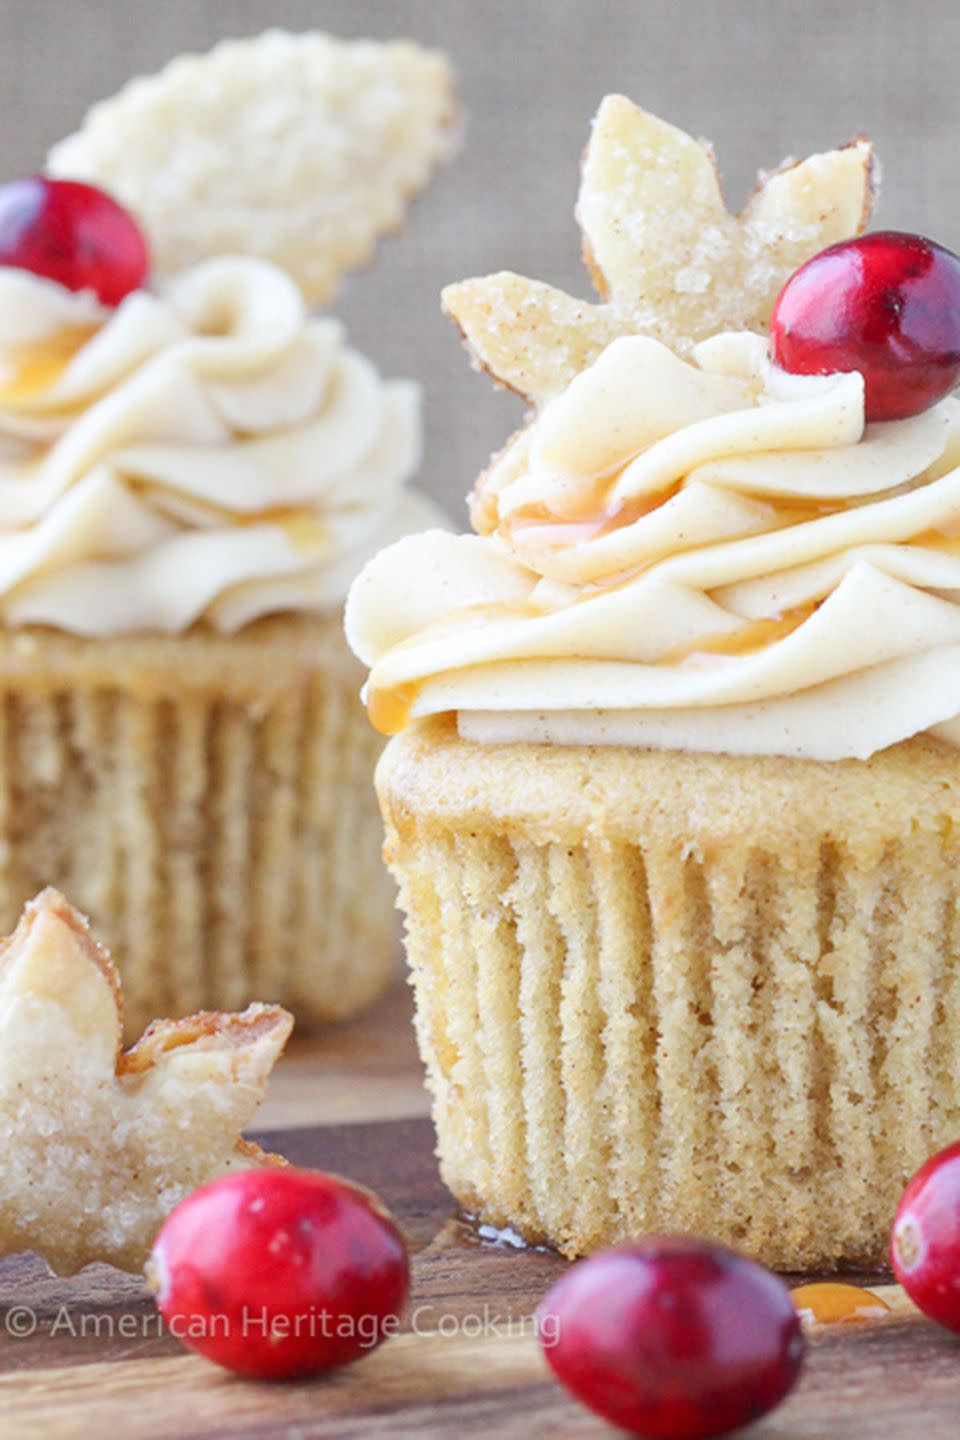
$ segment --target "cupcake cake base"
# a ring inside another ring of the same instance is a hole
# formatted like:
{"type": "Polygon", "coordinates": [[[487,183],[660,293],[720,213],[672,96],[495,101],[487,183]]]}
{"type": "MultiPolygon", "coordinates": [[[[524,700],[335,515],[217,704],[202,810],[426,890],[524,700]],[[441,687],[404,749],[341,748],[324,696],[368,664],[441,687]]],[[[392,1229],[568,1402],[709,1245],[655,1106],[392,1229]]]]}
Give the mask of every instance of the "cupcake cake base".
{"type": "Polygon", "coordinates": [[[0,930],[11,929],[24,902],[48,883],[65,890],[90,917],[122,972],[127,1033],[133,1036],[155,1015],[180,1015],[204,1008],[234,1010],[254,999],[287,1004],[306,1023],[351,1015],[377,995],[391,972],[395,940],[391,887],[380,860],[382,831],[369,778],[381,745],[356,700],[362,672],[347,650],[336,618],[282,617],[262,620],[229,637],[199,629],[171,638],[150,635],[90,640],[40,629],[0,633],[0,930]]]}
{"type": "Polygon", "coordinates": [[[389,855],[406,913],[420,1047],[430,1076],[443,1177],[466,1209],[573,1256],[650,1231],[692,1231],[735,1244],[781,1270],[884,1263],[890,1224],[903,1186],[921,1162],[960,1131],[960,753],[930,739],[916,739],[863,761],[830,763],[597,748],[484,747],[461,740],[451,719],[417,722],[388,744],[377,773],[389,855]]]}

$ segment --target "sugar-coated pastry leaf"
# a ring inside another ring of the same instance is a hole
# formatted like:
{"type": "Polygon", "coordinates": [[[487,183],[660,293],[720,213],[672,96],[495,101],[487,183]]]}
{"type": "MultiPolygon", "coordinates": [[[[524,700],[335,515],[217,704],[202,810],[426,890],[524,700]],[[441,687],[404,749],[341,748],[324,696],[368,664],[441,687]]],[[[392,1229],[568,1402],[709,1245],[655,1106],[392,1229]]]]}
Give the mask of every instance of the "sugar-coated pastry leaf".
{"type": "Polygon", "coordinates": [[[868,219],[873,193],[870,144],[862,138],[839,150],[813,156],[763,177],[742,216],[733,216],[726,210],[711,147],[639,108],[623,96],[607,96],[599,110],[585,158],[577,212],[584,234],[585,253],[601,293],[634,327],[680,348],[724,329],[759,328],[767,323],[776,297],[789,275],[810,256],[837,240],[859,232],[868,219]]]}
{"type": "Polygon", "coordinates": [[[741,285],[748,328],[763,328],[769,323],[775,301],[788,277],[814,253],[863,230],[871,213],[876,184],[872,145],[861,136],[848,145],[832,151],[814,155],[762,177],[740,220],[743,264],[741,285]]]}
{"type": "Polygon", "coordinates": [[[711,147],[641,109],[623,96],[611,95],[602,102],[585,155],[577,214],[583,233],[584,258],[603,302],[593,305],[539,282],[505,272],[447,287],[444,307],[461,329],[479,365],[504,384],[538,404],[561,390],[619,335],[644,334],[662,340],[683,355],[699,341],[727,330],[764,330],[780,287],[798,266],[827,245],[861,231],[868,220],[875,192],[871,145],[864,139],[766,174],[740,217],[727,212],[711,147]]]}
{"type": "Polygon", "coordinates": [[[705,290],[724,283],[737,247],[736,225],[725,209],[711,148],[629,102],[624,96],[611,95],[601,103],[584,159],[577,214],[584,238],[585,257],[599,291],[619,315],[629,318],[637,328],[669,341],[702,333],[705,290]]]}
{"type": "Polygon", "coordinates": [[[412,198],[425,186],[438,162],[450,155],[459,137],[452,70],[444,55],[407,42],[346,41],[317,32],[298,35],[274,29],[258,37],[224,42],[206,54],[181,56],[156,75],[134,79],[115,96],[94,106],[78,132],[54,146],[48,158],[48,173],[101,184],[131,209],[145,227],[158,270],[168,274],[216,254],[241,253],[269,259],[289,270],[315,303],[329,299],[343,274],[367,262],[379,237],[400,227],[412,198]]]}
{"type": "Polygon", "coordinates": [[[526,397],[541,399],[562,390],[579,371],[587,367],[620,332],[616,316],[605,308],[573,297],[549,285],[507,271],[450,285],[443,292],[443,308],[459,327],[476,362],[502,384],[526,397]]]}

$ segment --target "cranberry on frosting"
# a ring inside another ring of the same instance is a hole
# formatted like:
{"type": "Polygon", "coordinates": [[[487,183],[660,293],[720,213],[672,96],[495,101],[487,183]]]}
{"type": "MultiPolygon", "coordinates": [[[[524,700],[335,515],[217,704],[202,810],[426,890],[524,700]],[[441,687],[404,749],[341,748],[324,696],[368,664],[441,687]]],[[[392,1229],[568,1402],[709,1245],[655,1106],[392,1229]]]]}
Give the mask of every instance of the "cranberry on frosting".
{"type": "Polygon", "coordinates": [[[866,419],[877,421],[899,419],[923,412],[950,392],[960,378],[960,259],[949,250],[920,236],[898,232],[876,232],[832,245],[805,263],[787,282],[777,300],[771,323],[771,348],[778,365],[795,374],[824,374],[855,370],[864,377],[866,419]]]}

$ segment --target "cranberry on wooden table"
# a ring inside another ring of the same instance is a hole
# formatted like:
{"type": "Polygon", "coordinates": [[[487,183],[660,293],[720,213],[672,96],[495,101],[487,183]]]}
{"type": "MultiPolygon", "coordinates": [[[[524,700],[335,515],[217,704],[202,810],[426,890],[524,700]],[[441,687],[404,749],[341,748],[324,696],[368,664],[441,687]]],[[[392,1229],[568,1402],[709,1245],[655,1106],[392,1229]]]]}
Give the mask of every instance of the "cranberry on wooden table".
{"type": "Polygon", "coordinates": [[[960,377],[960,257],[922,236],[885,230],[840,242],[812,257],[787,282],[777,299],[771,322],[771,349],[778,366],[797,375],[859,371],[865,380],[865,410],[867,421],[900,419],[925,411],[953,389],[960,377]]]}
{"type": "Polygon", "coordinates": [[[159,1231],[146,1270],[160,1313],[174,1335],[206,1358],[243,1375],[276,1380],[318,1374],[358,1359],[395,1332],[409,1289],[409,1257],[401,1232],[374,1196],[336,1176],[285,1167],[264,1167],[230,1174],[199,1189],[175,1208],[159,1231]]]}
{"type": "Polygon", "coordinates": [[[891,1261],[898,1281],[920,1310],[947,1329],[960,1333],[960,1145],[959,1141],[931,1158],[918,1172],[905,1191],[897,1211],[891,1236],[891,1261]]]}
{"type": "Polygon", "coordinates": [[[145,283],[149,269],[149,253],[143,234],[131,215],[110,196],[93,185],[34,175],[0,186],[0,265],[24,269],[61,284],[72,291],[92,290],[104,305],[114,306],[145,283]]]}
{"type": "Polygon", "coordinates": [[[721,1435],[758,1419],[784,1400],[800,1373],[804,1350],[800,1321],[786,1286],[765,1268],[719,1245],[682,1236],[652,1237],[603,1252],[576,1264],[554,1285],[537,1311],[543,1352],[558,1378],[575,1397],[606,1420],[648,1440],[698,1440],[721,1435]]]}

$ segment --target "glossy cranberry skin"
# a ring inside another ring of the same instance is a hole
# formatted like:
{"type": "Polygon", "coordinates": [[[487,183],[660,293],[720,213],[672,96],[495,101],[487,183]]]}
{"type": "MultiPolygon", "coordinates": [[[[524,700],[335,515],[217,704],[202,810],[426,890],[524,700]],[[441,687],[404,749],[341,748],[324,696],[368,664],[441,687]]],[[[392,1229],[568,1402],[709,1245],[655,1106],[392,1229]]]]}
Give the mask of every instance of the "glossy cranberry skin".
{"type": "Polygon", "coordinates": [[[202,1187],[173,1210],[157,1236],[146,1271],[167,1328],[192,1349],[225,1368],[247,1376],[274,1380],[315,1375],[349,1363],[369,1352],[396,1330],[409,1288],[409,1258],[402,1234],[372,1195],[336,1176],[291,1168],[261,1168],[231,1174],[202,1187]]]}
{"type": "Polygon", "coordinates": [[[0,186],[0,265],[25,269],[56,282],[73,291],[92,290],[104,305],[115,306],[127,295],[143,285],[149,272],[149,253],[142,232],[128,212],[101,189],[79,182],[33,176],[0,186]]]}
{"type": "Polygon", "coordinates": [[[931,1158],[918,1172],[906,1189],[898,1208],[891,1236],[891,1261],[897,1280],[920,1310],[947,1329],[960,1333],[960,1145],[959,1141],[931,1158]]]}
{"type": "Polygon", "coordinates": [[[538,1310],[539,1331],[546,1358],[559,1379],[576,1398],[609,1422],[648,1439],[694,1440],[724,1434],[759,1418],[780,1403],[794,1385],[802,1365],[804,1345],[799,1317],[786,1287],[765,1268],[721,1246],[687,1237],[652,1237],[600,1253],[573,1266],[552,1288],[538,1310]]]}
{"type": "Polygon", "coordinates": [[[779,366],[792,373],[813,375],[858,370],[865,379],[865,418],[875,421],[903,418],[925,411],[949,392],[960,378],[960,259],[950,251],[924,237],[885,230],[835,244],[812,258],[789,279],[777,299],[771,323],[772,355],[779,366]]]}

